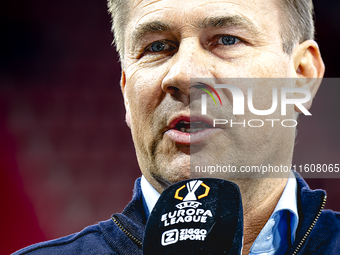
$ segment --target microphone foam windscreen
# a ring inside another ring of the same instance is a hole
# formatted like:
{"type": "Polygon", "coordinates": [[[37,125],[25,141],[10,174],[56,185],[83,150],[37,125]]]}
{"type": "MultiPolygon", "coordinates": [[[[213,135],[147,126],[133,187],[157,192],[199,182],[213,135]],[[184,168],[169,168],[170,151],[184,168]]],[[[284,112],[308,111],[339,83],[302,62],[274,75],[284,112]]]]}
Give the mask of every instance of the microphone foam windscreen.
{"type": "Polygon", "coordinates": [[[182,181],[175,184],[164,190],[151,213],[147,222],[143,243],[143,255],[184,254],[202,254],[206,255],[231,254],[241,254],[243,233],[243,215],[241,195],[238,186],[234,183],[222,179],[206,178],[199,178],[182,181]]]}

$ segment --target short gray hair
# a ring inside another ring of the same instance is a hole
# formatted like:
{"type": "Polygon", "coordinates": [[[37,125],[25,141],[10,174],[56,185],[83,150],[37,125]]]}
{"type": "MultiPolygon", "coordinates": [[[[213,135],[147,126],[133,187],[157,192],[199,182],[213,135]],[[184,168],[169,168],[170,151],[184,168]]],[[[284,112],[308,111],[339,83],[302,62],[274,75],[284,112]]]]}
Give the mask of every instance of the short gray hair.
{"type": "Polygon", "coordinates": [[[115,44],[117,52],[119,53],[120,61],[122,62],[124,56],[124,52],[125,46],[124,48],[125,28],[126,22],[128,15],[129,11],[129,7],[128,0],[107,0],[108,10],[111,15],[112,21],[111,31],[113,32],[114,36],[113,44],[115,44]]]}
{"type": "Polygon", "coordinates": [[[314,36],[315,32],[313,16],[314,16],[314,8],[312,0],[278,0],[277,2],[279,9],[280,15],[280,19],[282,22],[280,32],[283,44],[283,51],[287,53],[287,54],[291,54],[295,44],[297,42],[301,43],[305,41],[310,39],[314,40],[314,36]]]}

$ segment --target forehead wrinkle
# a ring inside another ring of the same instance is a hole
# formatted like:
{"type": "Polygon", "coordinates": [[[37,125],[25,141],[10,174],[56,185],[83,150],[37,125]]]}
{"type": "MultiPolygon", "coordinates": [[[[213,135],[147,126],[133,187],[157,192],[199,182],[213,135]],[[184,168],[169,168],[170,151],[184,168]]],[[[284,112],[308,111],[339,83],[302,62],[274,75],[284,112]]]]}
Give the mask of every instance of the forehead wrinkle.
{"type": "Polygon", "coordinates": [[[148,3],[147,3],[143,6],[140,8],[144,8],[148,6],[156,3],[162,1],[160,0],[154,0],[156,1],[152,1],[148,3]]]}

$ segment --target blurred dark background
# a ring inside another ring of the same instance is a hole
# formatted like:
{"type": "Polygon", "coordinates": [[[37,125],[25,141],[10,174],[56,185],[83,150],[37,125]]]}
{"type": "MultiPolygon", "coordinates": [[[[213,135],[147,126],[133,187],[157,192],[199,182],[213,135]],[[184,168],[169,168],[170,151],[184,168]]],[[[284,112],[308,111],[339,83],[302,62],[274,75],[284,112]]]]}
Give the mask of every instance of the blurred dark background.
{"type": "MultiPolygon", "coordinates": [[[[115,50],[111,45],[110,20],[106,10],[106,2],[94,0],[49,1],[35,0],[28,1],[19,0],[15,1],[2,1],[0,12],[0,197],[1,238],[0,254],[8,254],[27,245],[79,231],[86,226],[109,218],[111,214],[121,211],[131,198],[134,180],[140,175],[129,130],[124,123],[124,109],[119,84],[120,68],[115,50]]],[[[335,83],[321,88],[312,108],[313,118],[301,118],[294,160],[295,164],[316,163],[339,163],[339,137],[340,89],[335,83]]],[[[336,0],[315,0],[317,37],[326,65],[326,77],[338,78],[338,68],[340,32],[340,1],[336,0]]],[[[306,179],[311,187],[327,189],[329,198],[326,207],[340,210],[338,179],[306,179]]]]}

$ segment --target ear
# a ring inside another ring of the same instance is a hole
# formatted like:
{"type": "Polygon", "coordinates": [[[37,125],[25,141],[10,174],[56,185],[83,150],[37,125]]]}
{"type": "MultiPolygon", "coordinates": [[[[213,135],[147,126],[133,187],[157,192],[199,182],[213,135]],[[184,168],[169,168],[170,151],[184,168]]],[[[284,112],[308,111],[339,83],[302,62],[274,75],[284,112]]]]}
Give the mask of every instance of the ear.
{"type": "Polygon", "coordinates": [[[125,107],[126,111],[125,120],[129,128],[131,128],[131,116],[129,104],[126,94],[125,85],[126,87],[126,78],[124,70],[122,70],[121,78],[120,83],[123,96],[124,100],[125,107]]]}
{"type": "MultiPolygon", "coordinates": [[[[303,104],[308,111],[312,105],[312,101],[316,94],[320,86],[325,71],[325,67],[321,56],[319,48],[317,44],[314,40],[308,40],[296,46],[293,51],[294,68],[296,75],[297,79],[297,86],[303,88],[308,89],[311,93],[312,96],[309,102],[303,104]]],[[[295,111],[301,113],[301,110],[295,106],[295,111]]]]}

